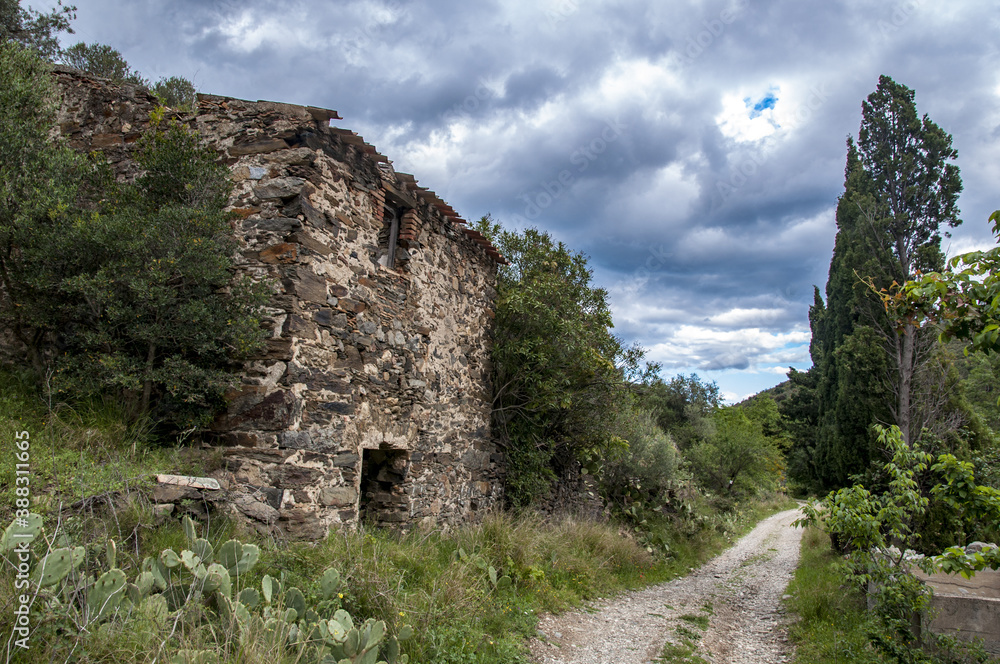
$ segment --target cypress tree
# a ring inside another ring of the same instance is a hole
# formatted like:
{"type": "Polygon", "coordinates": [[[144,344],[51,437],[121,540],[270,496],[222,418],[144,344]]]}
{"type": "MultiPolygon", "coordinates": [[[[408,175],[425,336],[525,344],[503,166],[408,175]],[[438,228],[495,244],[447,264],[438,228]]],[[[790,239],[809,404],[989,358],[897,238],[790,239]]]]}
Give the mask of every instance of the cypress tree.
{"type": "Polygon", "coordinates": [[[826,289],[826,304],[818,296],[810,314],[816,392],[817,424],[808,466],[821,486],[845,485],[850,475],[869,469],[876,449],[870,426],[875,423],[899,425],[907,444],[912,444],[935,415],[934,407],[915,398],[921,367],[934,343],[933,334],[908,325],[899,330],[870,291],[903,283],[919,272],[943,268],[940,225],[958,226],[957,198],[962,186],[957,166],[949,162],[957,157],[950,136],[927,117],[918,118],[912,90],[882,75],[877,88],[862,105],[863,116],[857,144],[849,137],[844,192],[838,202],[836,217],[838,231],[826,289]]]}

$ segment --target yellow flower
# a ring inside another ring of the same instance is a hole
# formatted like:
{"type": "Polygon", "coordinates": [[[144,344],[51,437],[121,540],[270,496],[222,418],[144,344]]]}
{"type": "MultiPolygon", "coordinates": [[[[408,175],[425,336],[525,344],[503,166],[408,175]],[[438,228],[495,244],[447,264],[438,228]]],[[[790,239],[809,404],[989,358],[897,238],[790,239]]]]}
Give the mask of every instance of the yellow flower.
{"type": "Polygon", "coordinates": [[[405,617],[405,613],[402,611],[400,611],[398,616],[405,617]]]}
{"type": "Polygon", "coordinates": [[[343,593],[338,593],[338,597],[341,599],[343,599],[344,595],[343,593]]]}

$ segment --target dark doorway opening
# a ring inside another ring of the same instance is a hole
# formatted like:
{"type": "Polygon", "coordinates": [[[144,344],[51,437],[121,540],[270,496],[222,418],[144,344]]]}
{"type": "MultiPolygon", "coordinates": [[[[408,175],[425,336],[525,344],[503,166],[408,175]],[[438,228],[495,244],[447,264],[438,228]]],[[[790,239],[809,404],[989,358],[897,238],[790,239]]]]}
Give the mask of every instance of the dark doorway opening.
{"type": "Polygon", "coordinates": [[[364,449],[362,455],[359,515],[363,523],[380,526],[397,527],[409,521],[409,501],[404,489],[404,483],[409,463],[409,453],[404,450],[380,449],[364,449]]]}

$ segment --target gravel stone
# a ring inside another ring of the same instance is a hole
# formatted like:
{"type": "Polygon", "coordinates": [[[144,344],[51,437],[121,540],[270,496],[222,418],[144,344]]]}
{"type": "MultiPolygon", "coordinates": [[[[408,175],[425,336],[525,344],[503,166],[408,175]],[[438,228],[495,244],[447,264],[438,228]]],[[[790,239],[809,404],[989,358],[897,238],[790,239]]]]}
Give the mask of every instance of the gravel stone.
{"type": "Polygon", "coordinates": [[[782,597],[798,563],[802,529],[790,525],[801,513],[796,509],[779,513],[760,522],[755,529],[722,554],[687,576],[664,584],[629,593],[585,611],[540,618],[539,632],[564,635],[558,644],[544,644],[536,638],[529,643],[533,661],[539,664],[645,664],[657,661],[667,642],[680,643],[679,626],[687,633],[698,631],[690,622],[679,619],[683,615],[705,615],[710,620],[695,653],[712,664],[781,664],[791,660],[792,650],[786,639],[787,622],[781,604],[782,597]]]}

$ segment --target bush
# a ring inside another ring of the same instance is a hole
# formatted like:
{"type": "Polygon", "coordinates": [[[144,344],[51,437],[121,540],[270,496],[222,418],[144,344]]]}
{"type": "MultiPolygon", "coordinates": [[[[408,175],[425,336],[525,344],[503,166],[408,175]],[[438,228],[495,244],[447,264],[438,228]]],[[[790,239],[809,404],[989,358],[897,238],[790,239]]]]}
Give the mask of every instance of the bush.
{"type": "Polygon", "coordinates": [[[622,438],[627,442],[627,446],[613,451],[605,462],[600,474],[602,488],[605,496],[609,501],[623,509],[638,501],[653,508],[670,502],[671,492],[687,479],[687,475],[681,470],[682,459],[671,437],[661,429],[649,411],[629,408],[620,415],[616,428],[622,438]]]}

